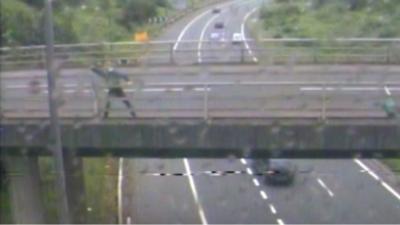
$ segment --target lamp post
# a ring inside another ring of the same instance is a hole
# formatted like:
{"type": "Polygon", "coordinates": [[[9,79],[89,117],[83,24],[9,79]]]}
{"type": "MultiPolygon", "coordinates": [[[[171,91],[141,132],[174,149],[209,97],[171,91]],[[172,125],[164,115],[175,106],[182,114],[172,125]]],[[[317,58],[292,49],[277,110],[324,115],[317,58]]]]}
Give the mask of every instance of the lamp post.
{"type": "Polygon", "coordinates": [[[54,54],[54,30],[53,23],[52,0],[46,0],[45,5],[45,13],[46,17],[45,24],[46,50],[46,65],[47,71],[48,93],[48,99],[50,118],[50,145],[55,158],[56,172],[57,176],[56,178],[59,201],[59,213],[60,223],[66,224],[70,224],[70,219],[68,201],[68,194],[66,184],[63,149],[62,150],[61,134],[58,113],[58,97],[56,91],[56,84],[55,79],[56,74],[53,62],[54,54]]]}

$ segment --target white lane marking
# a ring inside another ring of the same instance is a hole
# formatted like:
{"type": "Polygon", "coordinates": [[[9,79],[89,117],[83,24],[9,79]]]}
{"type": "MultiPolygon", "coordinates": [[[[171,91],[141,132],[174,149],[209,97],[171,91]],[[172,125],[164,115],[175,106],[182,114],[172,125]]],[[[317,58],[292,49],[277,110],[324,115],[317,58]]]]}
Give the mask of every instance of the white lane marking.
{"type": "Polygon", "coordinates": [[[247,165],[247,161],[243,158],[240,159],[240,160],[243,165],[247,165]]]}
{"type": "Polygon", "coordinates": [[[253,182],[256,187],[260,186],[260,185],[259,181],[255,178],[253,178],[253,182]]]}
{"type": "MultiPolygon", "coordinates": [[[[23,89],[31,87],[29,86],[31,85],[23,84],[16,84],[14,85],[7,85],[6,88],[11,89],[23,89]]],[[[62,87],[73,88],[73,87],[77,87],[78,85],[73,83],[71,84],[63,84],[62,87]]],[[[41,84],[36,87],[43,88],[47,88],[47,84],[41,84]]]]}
{"type": "Polygon", "coordinates": [[[264,192],[266,191],[261,190],[260,193],[261,197],[265,200],[269,198],[268,197],[266,193],[264,192]]]}
{"type": "Polygon", "coordinates": [[[383,187],[384,187],[391,193],[399,200],[400,200],[400,194],[398,193],[390,186],[385,182],[382,182],[383,187]]]}
{"type": "MultiPolygon", "coordinates": [[[[209,13],[210,13],[209,10],[205,10],[204,12],[200,14],[188,23],[183,29],[180,33],[175,44],[174,44],[173,49],[175,52],[178,48],[179,44],[182,40],[183,37],[187,31],[193,24],[199,20],[204,16],[209,13]]],[[[215,6],[218,7],[223,7],[227,5],[233,4],[235,2],[230,2],[222,4],[215,6]]]]}
{"type": "Polygon", "coordinates": [[[358,159],[354,159],[355,162],[365,171],[370,175],[376,180],[379,181],[380,179],[378,175],[377,175],[371,170],[363,163],[358,159]]]}
{"type": "Polygon", "coordinates": [[[321,187],[327,191],[330,197],[334,197],[334,194],[326,184],[319,178],[317,178],[317,180],[321,187]]]}
{"type": "Polygon", "coordinates": [[[202,224],[208,224],[203,208],[199,201],[199,196],[198,198],[197,190],[195,184],[190,167],[189,162],[187,158],[184,158],[183,160],[185,169],[187,174],[188,174],[189,186],[190,184],[191,189],[195,202],[198,207],[198,210],[202,224]]]}
{"type": "MultiPolygon", "coordinates": [[[[27,85],[7,85],[6,88],[13,89],[17,89],[26,88],[30,87],[27,85]]],[[[39,85],[39,87],[44,87],[44,85],[39,85]]],[[[47,88],[47,85],[46,86],[47,88]]]]}
{"type": "Polygon", "coordinates": [[[333,91],[337,89],[333,87],[332,87],[301,87],[300,90],[303,91],[333,91]]]}
{"type": "MultiPolygon", "coordinates": [[[[242,81],[212,81],[207,83],[208,85],[213,86],[239,85],[272,85],[301,85],[305,84],[304,82],[292,81],[255,81],[246,80],[242,81]]],[[[325,87],[325,89],[321,86],[303,86],[299,88],[302,91],[321,91],[326,90],[331,91],[335,90],[352,91],[379,91],[383,89],[381,87],[373,86],[350,86],[337,88],[333,87],[325,87]]],[[[205,82],[198,82],[194,81],[192,82],[151,82],[147,83],[147,86],[166,86],[164,87],[173,86],[192,86],[196,85],[200,86],[204,86],[205,82]]],[[[6,85],[5,88],[10,89],[20,89],[29,88],[29,85],[6,85]]],[[[400,91],[400,87],[395,86],[389,87],[386,86],[386,88],[391,94],[395,91],[400,91]]],[[[184,91],[183,87],[175,87],[168,90],[172,91],[184,91]]],[[[69,85],[65,85],[62,87],[75,87],[74,83],[69,85]]],[[[343,83],[333,83],[336,85],[346,85],[343,83]]],[[[367,85],[373,85],[373,83],[364,83],[367,85]]],[[[126,89],[129,90],[135,90],[133,89],[126,89]]],[[[320,82],[315,82],[319,84],[320,82]]],[[[83,87],[88,87],[87,85],[83,87]]],[[[329,84],[332,85],[332,82],[329,84]]]]}
{"type": "MultiPolygon", "coordinates": [[[[338,87],[325,87],[325,88],[321,86],[303,86],[305,87],[300,87],[300,91],[346,91],[381,91],[382,89],[381,87],[373,86],[358,86],[338,87]]],[[[397,91],[400,90],[398,87],[389,87],[385,86],[384,90],[387,95],[391,96],[393,91],[397,91]]]]}
{"type": "Polygon", "coordinates": [[[118,179],[118,220],[119,224],[121,224],[123,223],[122,218],[122,191],[123,173],[123,158],[120,158],[119,161],[118,179]]]}
{"type": "Polygon", "coordinates": [[[246,168],[246,172],[250,175],[253,175],[253,171],[249,168],[246,168]]]}
{"type": "Polygon", "coordinates": [[[194,88],[194,91],[202,92],[207,91],[207,92],[211,91],[211,88],[194,88]]]}
{"type": "Polygon", "coordinates": [[[243,40],[244,38],[244,43],[247,50],[252,57],[252,58],[254,62],[258,62],[258,61],[257,57],[255,57],[253,52],[250,47],[247,41],[245,29],[245,25],[248,19],[251,15],[257,11],[258,7],[256,8],[255,8],[245,15],[245,16],[241,25],[241,33],[243,40]]]}
{"type": "Polygon", "coordinates": [[[386,86],[383,88],[385,89],[385,93],[389,96],[391,96],[391,92],[389,88],[386,86]]]}
{"type": "Polygon", "coordinates": [[[285,225],[285,224],[282,219],[277,219],[277,223],[280,225],[285,225]]]}
{"type": "Polygon", "coordinates": [[[323,90],[322,87],[302,87],[301,86],[300,91],[319,91],[323,90]]]}
{"type": "Polygon", "coordinates": [[[354,159],[355,162],[365,171],[376,180],[381,182],[380,183],[380,184],[393,195],[399,200],[400,200],[400,194],[389,185],[385,182],[380,179],[380,177],[362,162],[358,159],[354,159]]]}
{"type": "Polygon", "coordinates": [[[181,92],[185,89],[183,88],[171,88],[170,91],[177,92],[181,92]]]}
{"type": "Polygon", "coordinates": [[[275,208],[272,204],[269,204],[270,209],[273,214],[277,214],[277,212],[275,208]]]}
{"type": "Polygon", "coordinates": [[[167,89],[165,88],[146,88],[141,91],[145,92],[166,92],[167,89]]]}
{"type": "MultiPolygon", "coordinates": [[[[206,84],[203,82],[199,82],[193,81],[195,82],[167,82],[169,83],[162,82],[158,82],[148,83],[149,86],[191,86],[196,85],[203,86],[206,84]]],[[[207,84],[214,85],[233,85],[237,83],[233,81],[217,81],[215,82],[207,82],[207,84]]],[[[251,82],[250,80],[249,82],[251,82]]]]}
{"type": "Polygon", "coordinates": [[[131,217],[129,215],[126,220],[126,224],[131,224],[131,217]]]}
{"type": "Polygon", "coordinates": [[[205,33],[209,26],[215,19],[219,17],[219,13],[218,15],[216,15],[210,18],[207,22],[203,28],[201,32],[200,38],[198,44],[198,50],[197,54],[198,58],[198,63],[201,63],[202,61],[202,54],[201,52],[203,41],[205,34],[205,33]]]}
{"type": "MultiPolygon", "coordinates": [[[[169,88],[171,89],[165,88],[146,88],[141,90],[139,91],[141,92],[183,92],[184,90],[184,88],[169,88]]],[[[202,87],[199,87],[192,89],[197,92],[202,92],[207,91],[207,92],[211,91],[211,88],[210,87],[206,88],[202,87]]],[[[79,91],[76,89],[64,89],[66,90],[62,90],[66,93],[75,93],[79,91]]],[[[134,92],[138,92],[139,90],[130,88],[128,89],[124,89],[124,91],[130,93],[134,92]]],[[[92,93],[93,90],[89,89],[82,89],[84,90],[80,90],[84,93],[92,93]]],[[[48,93],[47,90],[44,90],[43,93],[48,93]]],[[[107,92],[109,90],[105,89],[103,91],[107,92]]]]}
{"type": "Polygon", "coordinates": [[[176,51],[183,37],[186,32],[196,21],[200,20],[203,16],[207,14],[208,11],[206,11],[202,13],[196,17],[186,25],[179,35],[175,44],[174,45],[173,50],[176,51]]]}
{"type": "Polygon", "coordinates": [[[346,91],[377,91],[381,89],[378,87],[342,87],[340,88],[339,89],[339,90],[346,91]]]}

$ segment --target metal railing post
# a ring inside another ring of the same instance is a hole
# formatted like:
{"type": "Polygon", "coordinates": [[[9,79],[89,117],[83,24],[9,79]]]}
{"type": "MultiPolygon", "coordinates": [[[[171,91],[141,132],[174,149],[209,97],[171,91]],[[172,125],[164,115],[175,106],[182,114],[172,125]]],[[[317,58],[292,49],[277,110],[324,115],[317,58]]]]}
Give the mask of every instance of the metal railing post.
{"type": "Polygon", "coordinates": [[[206,121],[208,118],[208,85],[206,84],[204,84],[203,89],[204,87],[203,102],[203,117],[206,121]]]}
{"type": "Polygon", "coordinates": [[[312,47],[313,49],[312,48],[313,56],[313,63],[317,63],[318,62],[317,55],[317,48],[316,44],[317,46],[317,42],[316,40],[312,46],[314,47],[312,47]]]}
{"type": "Polygon", "coordinates": [[[170,43],[169,46],[170,64],[175,64],[175,57],[174,53],[175,55],[174,47],[175,43],[170,43]]]}
{"type": "Polygon", "coordinates": [[[386,48],[386,63],[389,64],[390,62],[390,58],[391,50],[390,52],[391,45],[389,44],[386,48]]]}
{"type": "Polygon", "coordinates": [[[326,94],[327,88],[326,89],[326,84],[324,81],[323,90],[322,106],[322,110],[321,114],[322,120],[326,120],[326,96],[327,92],[326,94]]]}
{"type": "Polygon", "coordinates": [[[245,49],[243,44],[239,45],[241,46],[240,53],[241,54],[240,57],[240,62],[243,63],[245,62],[245,49]]]}

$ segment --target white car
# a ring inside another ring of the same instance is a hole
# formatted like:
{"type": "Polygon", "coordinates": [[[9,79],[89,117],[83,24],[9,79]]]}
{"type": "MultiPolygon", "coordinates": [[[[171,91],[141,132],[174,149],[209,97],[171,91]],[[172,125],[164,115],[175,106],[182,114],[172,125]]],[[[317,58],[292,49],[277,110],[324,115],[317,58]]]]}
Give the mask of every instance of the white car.
{"type": "Polygon", "coordinates": [[[213,41],[221,41],[221,42],[225,41],[225,36],[223,32],[214,32],[210,34],[210,40],[213,41]]]}
{"type": "Polygon", "coordinates": [[[242,34],[238,33],[234,33],[232,37],[232,44],[240,44],[244,41],[243,40],[242,34]]]}

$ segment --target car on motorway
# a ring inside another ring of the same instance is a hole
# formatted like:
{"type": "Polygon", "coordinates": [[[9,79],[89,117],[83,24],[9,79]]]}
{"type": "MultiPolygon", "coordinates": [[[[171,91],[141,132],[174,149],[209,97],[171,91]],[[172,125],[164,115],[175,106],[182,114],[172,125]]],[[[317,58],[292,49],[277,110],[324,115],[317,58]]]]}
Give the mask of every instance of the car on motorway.
{"type": "Polygon", "coordinates": [[[222,42],[225,41],[225,33],[223,32],[212,32],[210,35],[209,40],[211,41],[215,41],[220,42],[218,41],[222,42]]]}
{"type": "Polygon", "coordinates": [[[253,161],[253,168],[258,174],[262,174],[267,184],[276,185],[290,185],[294,183],[295,178],[297,170],[297,166],[291,161],[287,159],[270,159],[268,160],[257,160],[253,161]]]}
{"type": "Polygon", "coordinates": [[[243,37],[241,33],[234,33],[232,36],[232,44],[237,45],[241,44],[243,41],[243,37]]]}
{"type": "Polygon", "coordinates": [[[224,27],[224,23],[222,22],[217,22],[214,24],[214,28],[217,29],[223,29],[224,27]]]}
{"type": "Polygon", "coordinates": [[[221,12],[221,9],[219,8],[213,8],[212,11],[213,14],[217,14],[221,12]]]}

